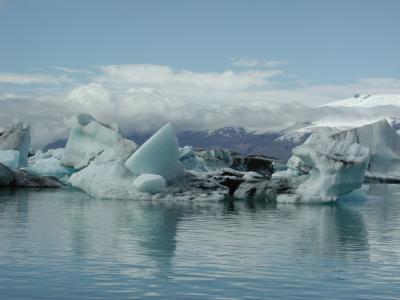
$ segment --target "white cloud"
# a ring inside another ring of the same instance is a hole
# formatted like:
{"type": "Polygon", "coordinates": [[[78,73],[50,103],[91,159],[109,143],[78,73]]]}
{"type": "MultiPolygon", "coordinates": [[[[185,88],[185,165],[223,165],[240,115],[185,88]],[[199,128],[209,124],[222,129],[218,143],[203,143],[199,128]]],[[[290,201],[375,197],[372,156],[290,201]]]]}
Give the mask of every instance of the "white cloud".
{"type": "Polygon", "coordinates": [[[176,70],[167,66],[155,65],[110,65],[108,66],[99,67],[101,75],[93,77],[95,81],[120,85],[125,84],[129,84],[149,86],[179,88],[191,88],[215,90],[227,90],[232,91],[252,89],[257,88],[261,88],[269,84],[268,80],[283,73],[279,70],[249,70],[242,72],[235,72],[230,70],[222,72],[213,72],[203,73],[184,70],[176,70]]]}
{"type": "Polygon", "coordinates": [[[0,72],[0,84],[16,84],[20,85],[31,84],[53,84],[67,82],[71,82],[70,78],[66,76],[57,76],[45,74],[35,73],[10,73],[0,72]]]}
{"type": "Polygon", "coordinates": [[[25,94],[10,92],[0,95],[0,126],[5,126],[15,117],[32,124],[34,145],[39,146],[67,133],[63,120],[77,113],[84,111],[92,114],[101,121],[108,123],[116,122],[120,124],[125,133],[141,130],[155,130],[168,121],[172,121],[179,130],[216,128],[224,126],[242,126],[263,130],[283,128],[296,122],[359,118],[374,119],[384,115],[400,113],[397,109],[388,111],[333,108],[319,108],[311,107],[321,104],[350,97],[356,93],[365,94],[400,94],[400,79],[392,78],[365,78],[348,84],[336,85],[306,83],[289,89],[279,88],[273,83],[280,72],[246,70],[242,72],[227,71],[202,73],[184,70],[176,70],[167,66],[149,65],[112,65],[98,67],[86,77],[88,81],[69,87],[43,90],[39,85],[25,94]]]}
{"type": "Polygon", "coordinates": [[[237,58],[232,60],[232,65],[239,67],[255,67],[274,68],[289,64],[288,63],[288,61],[284,60],[260,60],[248,58],[237,58]]]}

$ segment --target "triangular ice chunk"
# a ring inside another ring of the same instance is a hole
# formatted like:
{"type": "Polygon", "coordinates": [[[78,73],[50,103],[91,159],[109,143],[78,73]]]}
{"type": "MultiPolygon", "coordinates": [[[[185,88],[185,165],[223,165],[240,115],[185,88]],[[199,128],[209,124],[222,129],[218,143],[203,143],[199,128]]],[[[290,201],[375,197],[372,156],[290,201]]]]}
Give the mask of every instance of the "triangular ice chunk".
{"type": "Polygon", "coordinates": [[[136,175],[147,174],[155,174],[163,176],[167,180],[172,180],[182,175],[183,171],[178,160],[178,143],[175,132],[171,124],[167,123],[151,137],[135,152],[132,155],[126,162],[126,167],[136,175]]]}

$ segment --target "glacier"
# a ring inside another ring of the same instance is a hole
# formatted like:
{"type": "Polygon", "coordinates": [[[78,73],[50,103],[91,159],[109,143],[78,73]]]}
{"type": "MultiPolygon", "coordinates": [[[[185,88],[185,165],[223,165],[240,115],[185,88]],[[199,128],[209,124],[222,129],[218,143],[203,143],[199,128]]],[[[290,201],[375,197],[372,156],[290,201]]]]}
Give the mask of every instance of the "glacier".
{"type": "Polygon", "coordinates": [[[134,175],[149,174],[154,174],[162,176],[168,181],[184,175],[184,171],[179,161],[179,146],[174,129],[171,123],[167,123],[152,136],[131,155],[126,162],[126,166],[134,175]]]}
{"type": "Polygon", "coordinates": [[[118,127],[114,125],[108,125],[98,122],[95,118],[90,115],[85,113],[80,113],[75,119],[61,160],[61,164],[67,167],[72,167],[76,169],[80,169],[88,166],[90,162],[102,163],[112,161],[119,159],[126,159],[137,149],[137,145],[132,141],[124,138],[119,131],[118,127]]]}

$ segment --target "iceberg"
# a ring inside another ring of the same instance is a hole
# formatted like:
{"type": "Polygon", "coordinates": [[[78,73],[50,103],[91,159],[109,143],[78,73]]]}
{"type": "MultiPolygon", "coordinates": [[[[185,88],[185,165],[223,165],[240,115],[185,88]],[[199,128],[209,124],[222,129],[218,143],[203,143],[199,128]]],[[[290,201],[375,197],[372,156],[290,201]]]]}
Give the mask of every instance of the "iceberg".
{"type": "Polygon", "coordinates": [[[58,148],[56,149],[50,149],[45,152],[44,152],[41,150],[37,150],[33,156],[29,157],[28,162],[29,165],[32,165],[35,161],[39,159],[43,159],[54,158],[61,161],[62,158],[64,153],[64,148],[58,148]]]}
{"type": "Polygon", "coordinates": [[[202,150],[196,151],[196,155],[200,158],[201,158],[205,167],[209,170],[216,170],[224,168],[229,167],[233,164],[233,159],[230,151],[223,149],[212,149],[210,150],[202,150]]]}
{"type": "Polygon", "coordinates": [[[19,151],[13,150],[0,150],[0,163],[1,163],[10,168],[17,169],[19,165],[20,153],[19,151]]]}
{"type": "Polygon", "coordinates": [[[153,174],[143,174],[139,176],[133,181],[133,187],[139,192],[145,193],[156,194],[162,192],[166,187],[166,182],[164,178],[162,176],[153,174]]]}
{"type": "Polygon", "coordinates": [[[208,171],[204,163],[204,160],[200,157],[196,155],[192,148],[192,146],[186,146],[182,148],[179,148],[179,152],[178,157],[179,155],[179,160],[183,167],[187,170],[191,170],[195,171],[204,172],[208,171]]]}
{"type": "Polygon", "coordinates": [[[37,151],[34,156],[29,158],[29,166],[22,169],[30,174],[40,176],[54,176],[58,178],[62,178],[71,174],[75,171],[72,167],[66,167],[61,164],[61,159],[64,151],[61,147],[60,149],[50,149],[44,153],[40,150],[37,151]]]}
{"type": "Polygon", "coordinates": [[[24,167],[28,165],[28,156],[31,144],[30,125],[24,126],[22,122],[14,121],[9,127],[5,128],[3,132],[0,133],[0,150],[17,150],[20,154],[19,156],[18,167],[24,167]]]}
{"type": "Polygon", "coordinates": [[[154,174],[162,176],[168,181],[184,175],[184,171],[178,159],[179,157],[179,147],[175,132],[171,124],[167,123],[134,152],[130,158],[126,161],[126,166],[134,175],[150,174],[154,174]]]}
{"type": "Polygon", "coordinates": [[[331,138],[335,140],[350,143],[357,143],[370,149],[371,155],[368,170],[373,176],[392,177],[400,177],[400,137],[394,128],[390,126],[387,120],[383,118],[383,120],[357,128],[340,132],[332,135],[331,138]]]}
{"type": "Polygon", "coordinates": [[[400,137],[392,126],[384,118],[383,120],[352,129],[340,131],[327,128],[319,131],[311,135],[304,144],[293,149],[294,156],[287,163],[287,170],[279,172],[273,174],[272,178],[278,178],[287,185],[288,190],[294,191],[293,195],[278,196],[277,201],[282,202],[317,201],[332,201],[361,187],[364,179],[375,181],[400,182],[400,137]]]}
{"type": "Polygon", "coordinates": [[[34,175],[43,176],[54,176],[58,178],[62,178],[71,174],[74,172],[74,169],[70,167],[66,167],[60,164],[60,160],[57,159],[53,157],[45,159],[39,159],[35,161],[35,163],[31,166],[23,168],[25,170],[30,174],[34,175]]]}
{"type": "Polygon", "coordinates": [[[102,163],[112,161],[119,159],[126,159],[137,149],[137,145],[133,141],[126,139],[121,135],[117,126],[103,124],[99,122],[90,115],[85,113],[81,113],[76,118],[76,123],[72,128],[62,157],[61,164],[68,167],[72,167],[76,169],[80,169],[89,165],[90,162],[102,163]]]}
{"type": "Polygon", "coordinates": [[[144,174],[137,176],[133,175],[126,167],[124,161],[112,161],[114,162],[100,163],[96,164],[92,163],[87,167],[71,175],[69,182],[72,186],[80,189],[92,196],[98,198],[113,199],[152,200],[175,201],[218,201],[222,200],[228,195],[228,189],[211,178],[204,177],[200,175],[201,173],[194,172],[193,174],[189,172],[178,180],[172,181],[170,185],[161,188],[162,177],[156,174],[144,174]]]}
{"type": "Polygon", "coordinates": [[[97,198],[122,199],[128,199],[132,198],[130,193],[134,190],[132,184],[134,177],[132,173],[128,170],[126,168],[123,161],[113,161],[115,162],[100,163],[96,164],[92,163],[78,172],[72,174],[68,182],[74,187],[76,187],[97,198]]]}
{"type": "MultiPolygon", "coordinates": [[[[302,163],[306,166],[310,167],[310,176],[297,187],[295,194],[300,195],[296,199],[303,202],[324,202],[335,201],[340,196],[351,192],[361,187],[370,158],[370,152],[368,148],[355,143],[349,143],[345,141],[339,141],[323,137],[319,139],[315,136],[308,141],[292,150],[294,155],[301,159],[302,163]]],[[[285,198],[285,203],[289,200],[285,198]]],[[[283,195],[279,198],[283,199],[283,195]]]]}
{"type": "Polygon", "coordinates": [[[338,132],[330,128],[322,128],[307,139],[304,144],[293,148],[293,156],[287,161],[287,170],[275,172],[272,176],[270,184],[276,192],[275,195],[277,202],[282,203],[313,202],[328,202],[337,200],[340,196],[348,194],[362,186],[366,172],[370,159],[370,149],[352,141],[332,139],[332,136],[338,132]]]}

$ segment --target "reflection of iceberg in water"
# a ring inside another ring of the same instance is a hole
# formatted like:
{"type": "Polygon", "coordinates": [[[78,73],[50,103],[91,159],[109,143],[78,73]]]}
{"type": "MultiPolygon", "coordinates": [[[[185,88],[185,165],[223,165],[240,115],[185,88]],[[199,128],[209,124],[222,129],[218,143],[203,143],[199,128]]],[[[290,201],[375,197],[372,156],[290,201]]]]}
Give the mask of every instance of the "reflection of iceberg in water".
{"type": "Polygon", "coordinates": [[[325,205],[313,207],[297,207],[298,211],[299,237],[295,248],[304,253],[314,253],[322,256],[339,257],[346,257],[357,260],[360,259],[368,259],[368,252],[369,246],[367,229],[361,214],[355,210],[339,204],[325,205]],[[313,241],[307,244],[302,241],[313,241]]]}
{"type": "Polygon", "coordinates": [[[276,209],[278,203],[274,202],[270,202],[260,201],[253,199],[246,199],[248,200],[239,201],[227,200],[223,202],[223,213],[228,215],[231,214],[236,214],[242,211],[251,212],[256,213],[265,210],[272,210],[276,209]]]}
{"type": "MultiPolygon", "coordinates": [[[[29,201],[30,195],[29,190],[21,190],[5,189],[1,189],[0,206],[0,220],[5,224],[12,224],[13,228],[12,231],[15,235],[19,234],[21,230],[25,231],[29,225],[27,224],[29,217],[29,201]]],[[[6,243],[8,239],[2,239],[2,244],[6,243]]]]}
{"type": "MultiPolygon", "coordinates": [[[[115,225],[118,236],[122,237],[124,243],[120,244],[121,250],[126,253],[120,256],[121,259],[129,261],[134,256],[136,261],[134,264],[140,265],[148,271],[155,270],[162,270],[168,272],[171,268],[171,262],[175,254],[176,246],[176,238],[178,225],[187,208],[185,206],[176,204],[168,204],[160,202],[153,203],[137,202],[133,204],[132,202],[120,207],[115,218],[115,225]]],[[[129,274],[135,276],[138,274],[129,274]]],[[[128,274],[131,272],[126,270],[128,274]]]]}
{"type": "Polygon", "coordinates": [[[87,219],[85,215],[85,206],[87,206],[87,202],[83,201],[78,201],[80,202],[73,204],[70,208],[69,213],[70,221],[69,219],[70,225],[69,229],[70,231],[70,238],[71,236],[70,244],[71,250],[74,254],[74,256],[84,256],[89,253],[90,249],[90,243],[88,237],[90,233],[88,228],[87,219]]]}
{"type": "Polygon", "coordinates": [[[139,235],[139,240],[138,245],[145,250],[146,255],[153,258],[155,260],[165,261],[173,257],[176,249],[176,239],[178,224],[183,215],[184,211],[182,207],[170,206],[166,206],[159,204],[153,205],[144,205],[142,215],[146,217],[146,222],[141,222],[132,228],[132,235],[139,235]]]}

